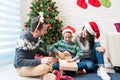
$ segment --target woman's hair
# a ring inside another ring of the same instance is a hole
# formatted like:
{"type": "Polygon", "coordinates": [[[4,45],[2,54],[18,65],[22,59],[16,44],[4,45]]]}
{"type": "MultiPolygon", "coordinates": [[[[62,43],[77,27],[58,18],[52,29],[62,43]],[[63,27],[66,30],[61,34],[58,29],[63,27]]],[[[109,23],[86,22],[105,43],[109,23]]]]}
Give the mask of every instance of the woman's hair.
{"type": "Polygon", "coordinates": [[[42,29],[44,24],[48,24],[47,23],[45,20],[42,22],[40,21],[40,17],[39,16],[34,18],[33,18],[30,25],[30,31],[32,31],[32,32],[36,30],[34,29],[41,30],[42,29]]]}
{"type": "MultiPolygon", "coordinates": [[[[88,40],[90,49],[92,49],[94,45],[95,36],[90,34],[86,29],[87,35],[87,37],[85,38],[81,36],[80,37],[80,43],[81,41],[84,46],[85,46],[86,42],[85,44],[85,41],[88,40]]],[[[83,30],[85,27],[82,28],[82,29],[83,30]]]]}

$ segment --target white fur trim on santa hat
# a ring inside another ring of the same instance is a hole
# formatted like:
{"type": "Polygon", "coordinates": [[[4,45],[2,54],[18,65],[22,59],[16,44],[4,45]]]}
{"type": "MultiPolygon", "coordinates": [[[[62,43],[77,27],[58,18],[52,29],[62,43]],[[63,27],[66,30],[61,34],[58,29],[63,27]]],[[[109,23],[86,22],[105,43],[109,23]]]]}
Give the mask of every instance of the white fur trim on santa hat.
{"type": "Polygon", "coordinates": [[[86,22],[85,27],[90,34],[95,35],[96,35],[96,31],[95,33],[94,31],[89,23],[87,23],[86,22]]]}
{"type": "Polygon", "coordinates": [[[65,29],[64,31],[63,29],[62,35],[66,32],[71,32],[73,35],[73,32],[69,29],[65,29]]]}

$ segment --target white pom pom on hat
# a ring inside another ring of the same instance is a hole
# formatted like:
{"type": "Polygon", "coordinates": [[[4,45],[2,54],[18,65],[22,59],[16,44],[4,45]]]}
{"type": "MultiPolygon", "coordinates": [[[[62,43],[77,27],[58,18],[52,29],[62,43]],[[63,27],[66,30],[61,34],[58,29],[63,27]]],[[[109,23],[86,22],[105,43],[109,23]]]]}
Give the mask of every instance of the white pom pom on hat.
{"type": "Polygon", "coordinates": [[[97,24],[93,21],[87,23],[86,22],[85,27],[87,30],[91,35],[95,35],[97,39],[100,37],[100,32],[97,24]]]}
{"type": "Polygon", "coordinates": [[[66,32],[71,32],[72,34],[76,32],[75,28],[72,27],[68,25],[68,26],[62,28],[62,35],[66,32]]]}

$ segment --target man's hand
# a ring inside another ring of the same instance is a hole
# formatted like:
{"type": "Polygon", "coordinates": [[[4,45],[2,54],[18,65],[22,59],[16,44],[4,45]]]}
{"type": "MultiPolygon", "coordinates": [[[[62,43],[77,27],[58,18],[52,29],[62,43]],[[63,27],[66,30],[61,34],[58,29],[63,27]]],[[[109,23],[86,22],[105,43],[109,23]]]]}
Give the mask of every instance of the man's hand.
{"type": "Polygon", "coordinates": [[[41,58],[41,63],[44,63],[49,65],[53,60],[53,58],[51,57],[43,57],[45,58],[41,58]]]}
{"type": "Polygon", "coordinates": [[[49,52],[49,56],[54,57],[58,54],[54,52],[49,52]]]}

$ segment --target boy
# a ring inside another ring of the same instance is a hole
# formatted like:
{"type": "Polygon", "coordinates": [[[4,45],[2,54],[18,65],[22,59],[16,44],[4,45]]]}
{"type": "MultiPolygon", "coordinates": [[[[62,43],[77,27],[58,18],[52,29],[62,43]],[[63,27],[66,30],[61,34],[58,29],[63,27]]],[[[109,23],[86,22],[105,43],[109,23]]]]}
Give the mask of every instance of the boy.
{"type": "MultiPolygon", "coordinates": [[[[68,52],[71,54],[72,57],[73,58],[66,61],[71,62],[81,59],[80,58],[83,54],[83,53],[79,47],[74,43],[72,42],[72,38],[73,32],[74,34],[76,30],[74,30],[76,29],[70,26],[67,26],[62,29],[62,34],[64,38],[64,39],[57,42],[50,46],[49,49],[52,53],[53,52],[57,53],[60,58],[64,58],[64,56],[65,56],[63,52],[67,51],[68,52]]],[[[78,68],[78,71],[81,70],[87,66],[83,64],[85,63],[78,62],[77,64],[78,68]]],[[[57,62],[55,63],[54,63],[52,67],[53,67],[53,70],[59,70],[59,63],[57,62]]]]}

